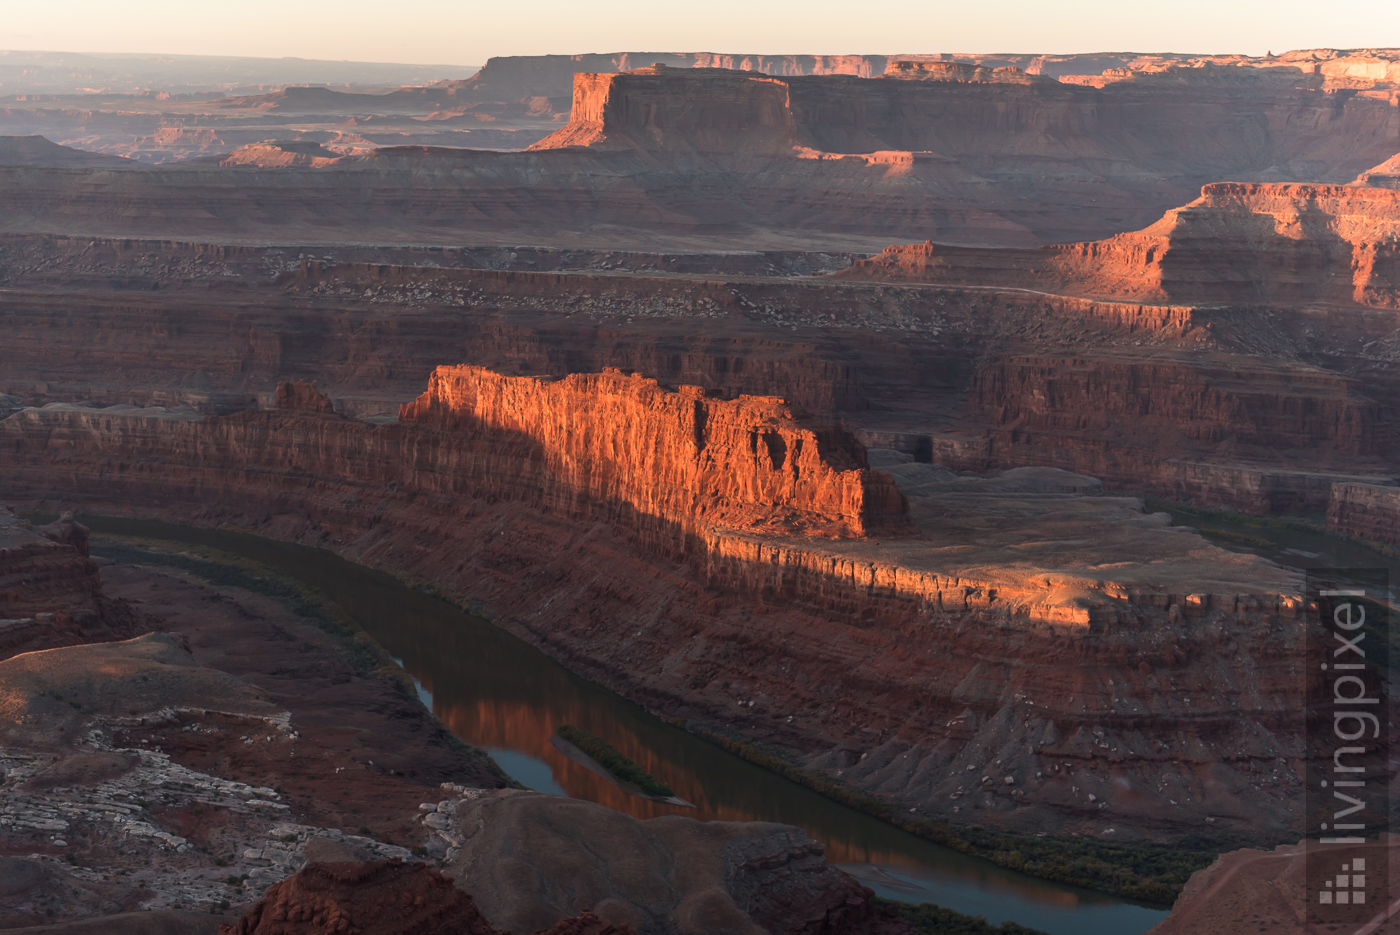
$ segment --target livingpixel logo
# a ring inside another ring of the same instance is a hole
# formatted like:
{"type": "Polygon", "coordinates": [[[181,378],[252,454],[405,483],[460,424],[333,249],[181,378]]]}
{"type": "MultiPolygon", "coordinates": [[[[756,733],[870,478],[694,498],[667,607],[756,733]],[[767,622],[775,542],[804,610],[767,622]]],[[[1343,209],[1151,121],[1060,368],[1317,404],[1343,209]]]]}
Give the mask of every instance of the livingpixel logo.
{"type": "Polygon", "coordinates": [[[1316,569],[1307,573],[1307,619],[1305,636],[1306,870],[1309,921],[1318,925],[1363,923],[1371,917],[1372,907],[1388,905],[1388,849],[1382,838],[1390,829],[1389,772],[1389,582],[1387,569],[1316,569]]]}

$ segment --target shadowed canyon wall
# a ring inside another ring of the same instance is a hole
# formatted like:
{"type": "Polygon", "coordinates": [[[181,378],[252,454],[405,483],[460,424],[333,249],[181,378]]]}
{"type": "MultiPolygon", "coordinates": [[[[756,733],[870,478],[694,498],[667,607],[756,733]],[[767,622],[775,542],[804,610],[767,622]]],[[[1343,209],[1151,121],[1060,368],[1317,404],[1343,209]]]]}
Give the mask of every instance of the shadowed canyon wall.
{"type": "Polygon", "coordinates": [[[135,623],[127,608],[122,604],[103,599],[98,567],[88,556],[88,531],[67,515],[50,525],[36,526],[17,517],[0,502],[0,659],[35,650],[133,636],[135,623]]]}

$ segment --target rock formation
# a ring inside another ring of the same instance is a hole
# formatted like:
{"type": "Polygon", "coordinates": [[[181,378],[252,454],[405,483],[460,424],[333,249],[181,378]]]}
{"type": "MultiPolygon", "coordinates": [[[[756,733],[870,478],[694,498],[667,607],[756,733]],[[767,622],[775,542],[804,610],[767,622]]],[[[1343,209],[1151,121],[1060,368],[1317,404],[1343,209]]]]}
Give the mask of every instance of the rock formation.
{"type": "Polygon", "coordinates": [[[623,931],[703,935],[714,932],[832,935],[908,935],[913,928],[871,902],[873,893],[845,873],[823,862],[823,847],[795,828],[764,822],[702,822],[671,816],[643,821],[591,802],[524,792],[506,792],[439,802],[445,833],[462,842],[446,874],[471,893],[493,924],[518,931],[565,924],[587,906],[623,931]]]}
{"type": "MultiPolygon", "coordinates": [[[[234,926],[220,926],[221,935],[328,935],[353,931],[371,935],[427,935],[450,932],[465,935],[497,935],[467,894],[455,888],[450,880],[423,864],[395,862],[313,863],[285,880],[269,887],[261,899],[234,926]]],[[[595,935],[624,935],[624,930],[599,928],[595,935]]]]}
{"type": "Polygon", "coordinates": [[[74,522],[70,513],[55,523],[36,527],[0,506],[0,659],[34,650],[77,643],[111,639],[129,635],[134,622],[127,608],[103,600],[98,568],[88,557],[87,529],[74,522]]]}
{"type": "MultiPolygon", "coordinates": [[[[710,398],[697,386],[665,391],[655,381],[610,370],[598,375],[572,375],[555,382],[533,377],[507,377],[469,366],[437,368],[424,395],[401,411],[402,422],[449,430],[479,427],[527,439],[543,451],[543,482],[584,498],[670,523],[692,535],[715,529],[747,529],[799,535],[852,536],[903,531],[905,502],[888,476],[866,467],[863,448],[850,436],[833,427],[804,423],[785,400],[745,397],[733,400],[710,398]]],[[[562,504],[564,513],[579,512],[572,504],[562,504]]]]}
{"type": "Polygon", "coordinates": [[[1358,536],[1377,542],[1400,545],[1400,487],[1353,483],[1338,483],[1331,486],[1330,501],[1327,508],[1327,528],[1343,534],[1358,536]]]}
{"type": "MultiPolygon", "coordinates": [[[[1309,923],[1310,879],[1306,862],[1307,852],[1315,855],[1320,847],[1316,841],[1279,846],[1270,851],[1242,848],[1222,855],[1209,867],[1194,873],[1166,919],[1148,931],[1147,935],[1229,935],[1251,927],[1282,935],[1301,935],[1317,928],[1309,923]]],[[[1388,843],[1373,843],[1358,853],[1374,867],[1385,867],[1396,858],[1396,842],[1392,835],[1388,843]]],[[[1370,912],[1377,927],[1361,926],[1360,931],[1386,932],[1394,927],[1386,906],[1377,903],[1370,912]]]]}
{"type": "Polygon", "coordinates": [[[1204,186],[1199,198],[1144,229],[1097,242],[1046,247],[1033,251],[977,250],[930,243],[893,247],[839,275],[844,277],[957,284],[991,284],[1140,302],[1186,303],[1341,302],[1400,309],[1400,196],[1394,190],[1370,187],[1217,183],[1204,186]]]}
{"type": "Polygon", "coordinates": [[[244,146],[231,153],[216,158],[217,165],[224,167],[272,168],[321,168],[335,164],[345,158],[345,154],[327,149],[318,142],[293,140],[271,140],[244,146]]]}
{"type": "MultiPolygon", "coordinates": [[[[1044,283],[1014,288],[1016,251],[977,251],[965,285],[614,270],[531,271],[572,262],[660,265],[665,259],[520,250],[404,250],[377,264],[368,248],[324,248],[331,259],[290,259],[279,248],[18,236],[0,243],[0,270],[11,296],[3,312],[11,354],[0,358],[0,390],[36,405],[73,400],[227,413],[274,402],[270,389],[282,380],[317,379],[340,413],[392,420],[444,357],[480,366],[557,377],[611,367],[641,371],[668,385],[694,385],[725,395],[777,395],[827,421],[842,421],[876,447],[890,447],[961,470],[987,471],[1040,463],[1100,477],[1113,486],[1249,512],[1325,511],[1332,482],[1388,484],[1397,440],[1387,414],[1400,400],[1393,370],[1397,343],[1387,318],[1349,299],[1321,305],[1162,304],[1048,294],[1044,283]]],[[[1347,244],[1334,238],[1319,249],[1343,254],[1347,244]]],[[[1369,289],[1379,295],[1389,280],[1372,277],[1369,289]]]]}
{"type": "MultiPolygon", "coordinates": [[[[724,56],[680,56],[690,67],[672,67],[663,55],[658,67],[619,56],[603,72],[572,72],[584,62],[534,63],[499,83],[487,72],[468,82],[360,96],[303,88],[220,104],[222,122],[166,121],[158,109],[139,113],[143,156],[201,155],[230,165],[190,165],[136,174],[15,167],[0,171],[0,198],[6,230],[187,238],[215,236],[316,240],[330,225],[349,225],[374,241],[411,243],[513,240],[560,245],[647,245],[778,248],[796,244],[846,250],[875,249],[899,238],[1023,246],[1100,237],[1145,224],[1211,181],[1344,183],[1395,154],[1400,132],[1385,65],[1368,89],[1336,88],[1300,68],[1203,64],[1161,74],[1129,68],[1132,78],[1077,85],[995,61],[942,60],[840,61],[779,64],[724,56]],[[574,78],[573,113],[562,131],[562,102],[547,94],[479,102],[490,86],[529,83],[556,66],[574,78]],[[326,143],[326,155],[304,135],[289,136],[289,121],[338,109],[355,116],[297,132],[326,143]],[[232,172],[241,164],[289,167],[280,173],[232,172]],[[528,153],[485,152],[534,142],[558,129],[528,153]]],[[[58,139],[79,139],[86,118],[75,114],[58,139]]],[[[34,133],[52,118],[33,116],[16,127],[34,133]]]]}

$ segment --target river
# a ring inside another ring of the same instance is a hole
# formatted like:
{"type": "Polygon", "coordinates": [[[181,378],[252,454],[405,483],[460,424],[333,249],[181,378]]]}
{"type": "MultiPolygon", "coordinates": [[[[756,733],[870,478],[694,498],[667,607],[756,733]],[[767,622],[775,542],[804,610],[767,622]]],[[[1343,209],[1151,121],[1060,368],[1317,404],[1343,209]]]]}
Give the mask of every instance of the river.
{"type": "Polygon", "coordinates": [[[816,794],[667,723],[617,695],[568,671],[539,650],[483,619],[413,589],[389,575],[354,564],[327,551],[232,532],[192,528],[151,521],[84,516],[95,535],[133,536],[208,547],[245,557],[327,594],[412,675],[423,701],[461,740],[487,749],[504,770],[522,784],[542,792],[591,800],[642,818],[676,813],[702,820],[764,820],[797,825],[826,846],[827,860],[846,869],[882,896],[914,903],[931,902],[999,924],[1009,920],[1056,935],[1139,935],[1165,917],[1165,910],[1026,876],[934,844],[816,794]],[[557,725],[567,723],[604,738],[695,807],[680,808],[632,795],[561,754],[548,742],[557,725]]]}

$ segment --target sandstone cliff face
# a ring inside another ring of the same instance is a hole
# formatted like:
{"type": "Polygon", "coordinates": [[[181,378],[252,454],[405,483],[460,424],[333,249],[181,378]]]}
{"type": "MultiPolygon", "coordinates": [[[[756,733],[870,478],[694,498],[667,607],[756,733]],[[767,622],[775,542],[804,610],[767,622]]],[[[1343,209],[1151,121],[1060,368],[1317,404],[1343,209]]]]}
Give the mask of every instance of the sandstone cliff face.
{"type": "Polygon", "coordinates": [[[874,278],[968,284],[981,282],[1142,301],[1183,303],[1336,302],[1400,309],[1400,194],[1391,189],[1356,186],[1215,183],[1204,186],[1198,200],[1168,213],[1151,227],[1101,241],[1021,251],[958,248],[929,243],[891,248],[839,275],[849,278],[874,278]]]}
{"type": "Polygon", "coordinates": [[[758,73],[715,68],[673,69],[659,65],[619,74],[579,74],[575,76],[571,120],[566,127],[529,148],[540,151],[580,145],[599,150],[651,150],[679,154],[689,151],[746,156],[781,153],[795,145],[795,126],[789,106],[787,84],[758,73]]]}
{"type": "Polygon", "coordinates": [[[66,514],[58,522],[37,527],[15,516],[0,504],[0,660],[26,652],[86,642],[111,640],[131,635],[135,622],[124,605],[103,600],[98,566],[88,558],[88,531],[66,514]]]}
{"type": "Polygon", "coordinates": [[[1338,532],[1394,545],[1400,545],[1400,487],[1354,484],[1333,484],[1327,511],[1327,527],[1338,532]]]}
{"type": "MultiPolygon", "coordinates": [[[[1315,449],[1333,452],[1332,463],[1341,465],[1348,456],[1373,455],[1388,448],[1379,404],[1361,395],[1353,382],[1337,374],[1293,368],[1241,367],[1239,361],[1221,355],[1213,368],[1208,354],[1189,362],[1160,357],[1116,360],[1016,357],[992,362],[973,378],[969,407],[972,417],[1004,430],[1030,434],[1116,435],[1122,443],[1135,436],[1170,431],[1188,446],[1228,444],[1238,454],[1277,450],[1315,449]]],[[[1160,437],[1157,442],[1164,448],[1171,444],[1160,437]]]]}
{"type": "Polygon", "coordinates": [[[72,522],[71,515],[63,522],[37,528],[19,519],[6,509],[0,509],[0,619],[11,624],[36,614],[47,614],[50,622],[59,614],[67,620],[96,613],[100,582],[97,566],[87,557],[86,529],[72,522]]]}
{"type": "Polygon", "coordinates": [[[0,244],[0,271],[10,291],[0,314],[11,354],[0,356],[0,392],[20,395],[0,408],[78,399],[103,405],[190,406],[207,415],[275,404],[270,389],[280,380],[317,379],[347,416],[391,419],[444,357],[504,371],[560,376],[612,367],[652,374],[668,385],[698,385],[727,397],[775,394],[824,419],[841,420],[919,458],[974,472],[1041,463],[1097,476],[1115,486],[1244,511],[1325,510],[1331,481],[1384,483],[1397,440],[1389,414],[1400,399],[1395,332],[1387,317],[1350,303],[1325,308],[1152,304],[1016,291],[1015,251],[961,251],[996,258],[1001,265],[974,272],[972,287],[866,282],[453,268],[448,263],[567,263],[570,254],[431,250],[394,252],[399,263],[340,262],[374,253],[327,247],[332,260],[296,262],[275,250],[255,247],[60,238],[14,239],[0,244]]]}
{"type": "Polygon", "coordinates": [[[682,387],[678,393],[664,390],[653,380],[609,370],[599,375],[571,375],[554,382],[539,378],[502,376],[473,366],[438,367],[424,396],[403,408],[401,421],[440,428],[479,427],[525,437],[544,451],[544,468],[553,483],[601,503],[615,503],[695,533],[710,528],[747,528],[833,536],[862,536],[877,531],[898,531],[904,523],[905,503],[889,476],[867,468],[862,446],[837,429],[803,425],[784,400],[748,397],[730,401],[706,396],[700,387],[682,387]]]}

